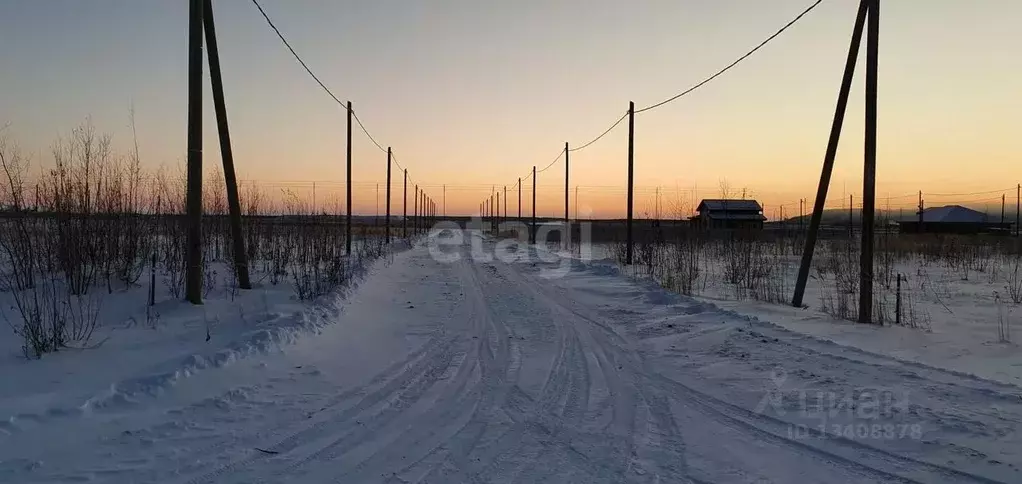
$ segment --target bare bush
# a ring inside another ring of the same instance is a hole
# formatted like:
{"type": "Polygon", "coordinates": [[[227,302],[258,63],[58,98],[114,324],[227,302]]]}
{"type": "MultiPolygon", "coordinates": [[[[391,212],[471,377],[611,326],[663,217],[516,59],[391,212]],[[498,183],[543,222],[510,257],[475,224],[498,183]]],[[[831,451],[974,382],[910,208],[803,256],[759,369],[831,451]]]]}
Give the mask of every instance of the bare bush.
{"type": "Polygon", "coordinates": [[[998,327],[998,341],[1004,343],[1011,343],[1010,313],[1003,300],[998,293],[994,292],[994,299],[997,307],[998,327]]]}
{"type": "Polygon", "coordinates": [[[1022,303],[1022,254],[1016,254],[1011,258],[1007,272],[1007,282],[1005,289],[1011,300],[1015,305],[1022,303]]]}

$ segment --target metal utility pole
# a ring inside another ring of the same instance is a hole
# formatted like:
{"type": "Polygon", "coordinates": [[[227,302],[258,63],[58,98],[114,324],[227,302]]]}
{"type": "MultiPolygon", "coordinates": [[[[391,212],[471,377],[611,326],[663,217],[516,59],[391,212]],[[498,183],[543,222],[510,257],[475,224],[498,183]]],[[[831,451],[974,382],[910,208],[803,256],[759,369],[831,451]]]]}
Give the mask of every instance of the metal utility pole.
{"type": "Polygon", "coordinates": [[[813,255],[832,174],[834,162],[840,138],[857,59],[869,6],[871,0],[860,0],[859,6],[843,76],[829,138],[809,229],[807,233],[792,302],[794,307],[801,307],[812,261],[813,255]]]}
{"type": "Polygon", "coordinates": [[[536,243],[536,167],[534,164],[532,171],[532,215],[530,237],[530,242],[534,244],[536,243]]]}
{"type": "Polygon", "coordinates": [[[349,100],[347,104],[346,155],[346,237],[345,245],[346,249],[345,253],[350,256],[352,251],[352,175],[352,117],[353,113],[352,104],[349,100]]]}
{"type": "Polygon", "coordinates": [[[190,0],[189,9],[188,99],[187,130],[187,186],[186,209],[187,231],[186,258],[186,300],[194,304],[202,304],[202,122],[202,96],[203,0],[190,0]]]}
{"type": "Polygon", "coordinates": [[[214,104],[216,114],[229,210],[229,221],[232,238],[233,257],[239,289],[251,289],[244,238],[242,232],[241,211],[226,107],[212,7],[212,0],[204,0],[203,21],[214,104]]]}
{"type": "Polygon", "coordinates": [[[385,230],[387,243],[390,243],[391,239],[391,177],[392,155],[391,147],[388,147],[387,152],[387,177],[386,200],[386,221],[385,230]]]}
{"type": "Polygon", "coordinates": [[[862,227],[862,235],[860,263],[859,323],[872,323],[873,295],[874,230],[877,140],[878,61],[880,0],[869,0],[867,36],[866,75],[866,95],[865,146],[862,227]]]}
{"type": "Polygon", "coordinates": [[[628,140],[628,152],[627,156],[628,162],[627,183],[628,181],[627,196],[626,247],[626,264],[630,266],[633,262],[633,232],[632,228],[633,222],[633,197],[634,193],[633,186],[634,142],[634,117],[635,111],[634,106],[634,102],[630,102],[628,114],[629,119],[628,140]]]}

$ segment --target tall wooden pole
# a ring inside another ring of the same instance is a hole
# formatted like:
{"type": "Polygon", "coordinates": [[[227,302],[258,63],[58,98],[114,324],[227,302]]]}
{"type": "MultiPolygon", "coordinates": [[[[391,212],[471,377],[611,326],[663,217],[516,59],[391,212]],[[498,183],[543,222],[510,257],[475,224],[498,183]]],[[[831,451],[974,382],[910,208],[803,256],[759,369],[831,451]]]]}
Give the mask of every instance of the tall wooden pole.
{"type": "Polygon", "coordinates": [[[386,199],[386,221],[385,230],[387,243],[390,243],[391,239],[391,187],[392,155],[391,147],[388,147],[387,152],[387,176],[386,199]]]}
{"type": "Polygon", "coordinates": [[[628,114],[629,119],[628,140],[628,152],[627,156],[628,162],[627,183],[628,181],[627,196],[626,247],[626,264],[630,266],[633,262],[633,198],[634,192],[633,188],[634,140],[634,102],[630,102],[628,114]]]}
{"type": "Polygon", "coordinates": [[[873,295],[873,277],[875,199],[877,140],[878,57],[880,0],[870,0],[867,23],[866,88],[865,150],[863,190],[862,236],[860,262],[859,323],[872,323],[873,295]]]}
{"type": "Polygon", "coordinates": [[[805,289],[808,279],[821,220],[843,124],[855,68],[870,0],[861,0],[854,26],[850,45],[829,138],[812,216],[811,215],[809,230],[806,236],[800,267],[792,300],[792,305],[798,307],[802,306],[805,289]]]}
{"type": "Polygon", "coordinates": [[[522,188],[521,183],[521,177],[519,177],[518,180],[518,219],[520,223],[522,217],[521,208],[521,192],[522,188]]]}
{"type": "Polygon", "coordinates": [[[189,9],[188,99],[187,130],[187,183],[186,214],[187,226],[185,299],[194,304],[202,304],[202,120],[202,108],[203,16],[203,0],[190,0],[189,9]]]}
{"type": "Polygon", "coordinates": [[[1001,218],[1000,223],[1003,225],[1005,222],[1005,211],[1006,195],[1002,194],[1001,218]]]}
{"type": "Polygon", "coordinates": [[[345,245],[346,249],[345,253],[350,256],[352,252],[352,115],[353,117],[352,103],[348,100],[347,105],[346,150],[346,238],[345,245]]]}
{"type": "Polygon", "coordinates": [[[242,232],[241,211],[226,107],[212,7],[212,0],[204,0],[203,21],[214,104],[216,115],[229,211],[229,221],[232,238],[233,257],[238,285],[239,289],[251,289],[244,238],[242,232]]]}
{"type": "Polygon", "coordinates": [[[854,234],[853,215],[853,196],[851,193],[849,196],[849,206],[848,213],[849,217],[848,222],[848,230],[849,240],[851,240],[854,234]]]}
{"type": "Polygon", "coordinates": [[[403,171],[403,195],[402,218],[402,237],[407,238],[407,198],[408,176],[406,167],[403,171]]]}
{"type": "Polygon", "coordinates": [[[503,188],[504,194],[504,199],[503,197],[504,202],[503,209],[504,214],[504,218],[505,222],[508,218],[507,209],[507,199],[508,201],[507,192],[507,188],[505,184],[503,188]]]}
{"type": "Polygon", "coordinates": [[[569,247],[570,233],[569,210],[569,156],[570,152],[569,147],[569,143],[565,141],[565,168],[564,191],[564,234],[562,237],[562,245],[565,250],[569,247]]]}
{"type": "Polygon", "coordinates": [[[418,221],[419,207],[419,202],[420,198],[418,185],[416,184],[414,188],[414,197],[413,220],[413,234],[418,234],[419,219],[418,221]]]}
{"type": "Polygon", "coordinates": [[[531,219],[530,242],[534,244],[536,243],[536,167],[534,164],[532,171],[532,215],[531,219]]]}

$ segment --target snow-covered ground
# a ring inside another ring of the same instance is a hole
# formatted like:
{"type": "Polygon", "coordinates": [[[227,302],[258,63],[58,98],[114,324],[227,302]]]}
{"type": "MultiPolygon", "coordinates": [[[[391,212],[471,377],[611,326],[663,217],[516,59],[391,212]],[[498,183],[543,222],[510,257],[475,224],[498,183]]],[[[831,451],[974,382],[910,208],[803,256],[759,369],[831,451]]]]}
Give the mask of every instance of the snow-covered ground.
{"type": "MultiPolygon", "coordinates": [[[[914,255],[892,261],[890,286],[878,282],[874,304],[883,305],[888,317],[893,319],[897,286],[893,275],[901,274],[904,324],[881,327],[860,324],[835,316],[838,298],[843,298],[853,312],[857,303],[857,293],[842,293],[828,246],[825,242],[818,248],[806,290],[803,308],[793,308],[789,304],[798,270],[799,257],[790,253],[768,257],[772,272],[769,281],[783,298],[773,301],[758,300],[726,280],[727,263],[709,250],[701,249],[697,259],[698,273],[692,292],[693,297],[739,313],[758,315],[790,330],[840,344],[887,356],[1016,385],[1022,385],[1022,348],[1018,343],[1022,336],[1022,307],[1011,300],[1008,289],[1015,264],[1014,257],[989,252],[968,264],[955,268],[914,255]],[[1002,341],[999,328],[1007,329],[1009,341],[1002,341]]],[[[607,244],[586,247],[588,257],[606,264],[613,264],[613,248],[607,244]]],[[[857,282],[858,252],[843,259],[843,279],[857,282]]],[[[644,267],[634,266],[623,271],[638,279],[650,277],[644,267]]]]}
{"type": "Polygon", "coordinates": [[[377,264],[357,290],[304,305],[257,289],[224,306],[245,312],[234,331],[215,331],[206,343],[202,310],[163,323],[160,329],[118,329],[100,348],[48,355],[40,361],[2,360],[0,388],[0,482],[346,482],[717,482],[1022,482],[1022,387],[837,344],[788,329],[792,315],[767,308],[726,308],[715,302],[674,295],[650,283],[623,276],[612,265],[564,260],[544,250],[484,239],[474,234],[461,244],[435,238],[377,264]],[[506,250],[522,257],[510,262],[506,250]]]}

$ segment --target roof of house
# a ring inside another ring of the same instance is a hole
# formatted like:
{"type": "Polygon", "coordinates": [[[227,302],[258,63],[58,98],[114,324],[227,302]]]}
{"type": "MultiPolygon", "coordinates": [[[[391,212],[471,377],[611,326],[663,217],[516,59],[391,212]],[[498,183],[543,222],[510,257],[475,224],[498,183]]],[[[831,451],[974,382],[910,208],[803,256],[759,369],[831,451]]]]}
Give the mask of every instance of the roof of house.
{"type": "Polygon", "coordinates": [[[762,211],[762,207],[757,201],[753,200],[723,199],[703,199],[700,203],[696,210],[700,212],[707,211],[752,211],[758,213],[762,211]]]}
{"type": "Polygon", "coordinates": [[[758,213],[723,211],[719,212],[707,212],[705,216],[709,219],[722,220],[744,220],[765,221],[766,217],[758,213]]]}
{"type": "MultiPolygon", "coordinates": [[[[946,206],[927,208],[923,210],[923,222],[948,223],[985,223],[989,221],[985,213],[974,210],[958,205],[950,205],[946,206]]],[[[902,222],[918,222],[918,216],[910,218],[906,217],[902,222]]]]}

